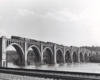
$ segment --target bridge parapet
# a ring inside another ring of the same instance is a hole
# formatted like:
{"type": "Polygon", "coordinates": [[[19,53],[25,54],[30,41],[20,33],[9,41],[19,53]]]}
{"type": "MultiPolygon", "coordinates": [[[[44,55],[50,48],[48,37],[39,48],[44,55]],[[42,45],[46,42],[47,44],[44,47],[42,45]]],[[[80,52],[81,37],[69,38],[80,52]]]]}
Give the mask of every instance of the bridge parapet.
{"type": "Polygon", "coordinates": [[[43,43],[44,47],[45,46],[51,47],[55,45],[53,44],[43,43]]]}
{"type": "Polygon", "coordinates": [[[12,39],[7,39],[6,37],[6,45],[7,43],[6,47],[7,47],[11,44],[15,43],[20,45],[22,48],[24,46],[24,42],[26,41],[12,39]]]}

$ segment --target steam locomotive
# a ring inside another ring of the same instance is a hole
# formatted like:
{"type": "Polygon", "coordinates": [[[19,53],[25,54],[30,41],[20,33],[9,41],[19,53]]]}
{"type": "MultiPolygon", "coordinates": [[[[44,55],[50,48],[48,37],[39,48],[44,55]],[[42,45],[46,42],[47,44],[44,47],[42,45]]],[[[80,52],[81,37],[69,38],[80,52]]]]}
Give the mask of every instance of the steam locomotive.
{"type": "Polygon", "coordinates": [[[11,36],[11,39],[23,40],[25,40],[25,38],[17,36],[11,36]]]}
{"type": "Polygon", "coordinates": [[[25,40],[26,39],[28,41],[33,41],[37,42],[37,40],[25,38],[18,36],[11,36],[11,39],[21,40],[25,40]]]}

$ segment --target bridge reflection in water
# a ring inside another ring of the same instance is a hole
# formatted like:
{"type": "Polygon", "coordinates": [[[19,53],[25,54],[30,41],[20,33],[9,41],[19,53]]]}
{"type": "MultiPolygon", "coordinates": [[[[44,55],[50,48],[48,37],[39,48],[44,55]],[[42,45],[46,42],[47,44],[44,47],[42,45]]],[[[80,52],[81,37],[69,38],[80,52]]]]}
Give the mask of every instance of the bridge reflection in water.
{"type": "Polygon", "coordinates": [[[76,72],[81,72],[94,73],[100,73],[100,63],[72,63],[70,64],[71,63],[66,64],[68,63],[62,64],[57,64],[53,65],[55,64],[45,65],[32,65],[23,67],[21,66],[22,67],[17,66],[12,63],[8,63],[8,67],[16,68],[20,68],[33,69],[47,70],[63,71],[67,71],[76,72]]]}

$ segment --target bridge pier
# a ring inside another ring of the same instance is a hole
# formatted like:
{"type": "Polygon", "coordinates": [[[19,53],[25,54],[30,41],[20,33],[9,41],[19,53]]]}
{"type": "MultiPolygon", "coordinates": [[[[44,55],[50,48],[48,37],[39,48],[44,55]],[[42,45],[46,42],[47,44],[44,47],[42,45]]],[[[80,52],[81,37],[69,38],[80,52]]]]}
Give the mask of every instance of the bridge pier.
{"type": "Polygon", "coordinates": [[[27,39],[25,39],[24,46],[24,56],[23,65],[27,66],[27,48],[28,50],[27,43],[27,39]]]}
{"type": "Polygon", "coordinates": [[[25,60],[24,65],[27,66],[27,60],[25,60]]]}
{"type": "Polygon", "coordinates": [[[83,52],[83,62],[85,62],[85,52],[83,52]]]}
{"type": "Polygon", "coordinates": [[[56,64],[57,63],[56,58],[56,43],[54,46],[54,64],[56,64]]]}
{"type": "Polygon", "coordinates": [[[4,36],[0,38],[0,67],[7,67],[6,58],[6,37],[4,36]]]}
{"type": "Polygon", "coordinates": [[[80,64],[80,49],[78,47],[78,52],[77,50],[78,56],[78,61],[80,64]]]}
{"type": "Polygon", "coordinates": [[[0,63],[0,67],[7,67],[7,63],[6,60],[1,60],[0,63]]]}
{"type": "Polygon", "coordinates": [[[66,63],[65,58],[65,52],[66,54],[65,50],[65,46],[64,48],[64,52],[63,56],[64,60],[64,63],[66,63]]]}
{"type": "Polygon", "coordinates": [[[70,55],[71,53],[71,63],[73,63],[73,50],[71,45],[70,55]]]}
{"type": "Polygon", "coordinates": [[[43,62],[43,43],[41,43],[41,49],[40,47],[41,53],[41,59],[40,63],[42,66],[43,62]]]}

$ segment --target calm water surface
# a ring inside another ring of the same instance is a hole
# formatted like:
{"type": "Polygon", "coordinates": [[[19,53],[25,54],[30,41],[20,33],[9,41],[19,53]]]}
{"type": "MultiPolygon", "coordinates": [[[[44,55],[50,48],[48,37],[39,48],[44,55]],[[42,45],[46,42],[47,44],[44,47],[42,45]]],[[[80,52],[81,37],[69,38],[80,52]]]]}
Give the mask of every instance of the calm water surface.
{"type": "MultiPolygon", "coordinates": [[[[48,70],[62,71],[68,71],[81,72],[95,73],[100,73],[100,63],[71,63],[67,64],[68,63],[64,64],[57,64],[53,65],[55,64],[49,65],[42,65],[36,66],[37,65],[26,66],[22,68],[31,69],[35,69],[48,70]]],[[[12,63],[8,63],[8,67],[17,68],[19,68],[19,66],[17,66],[12,63]]]]}

